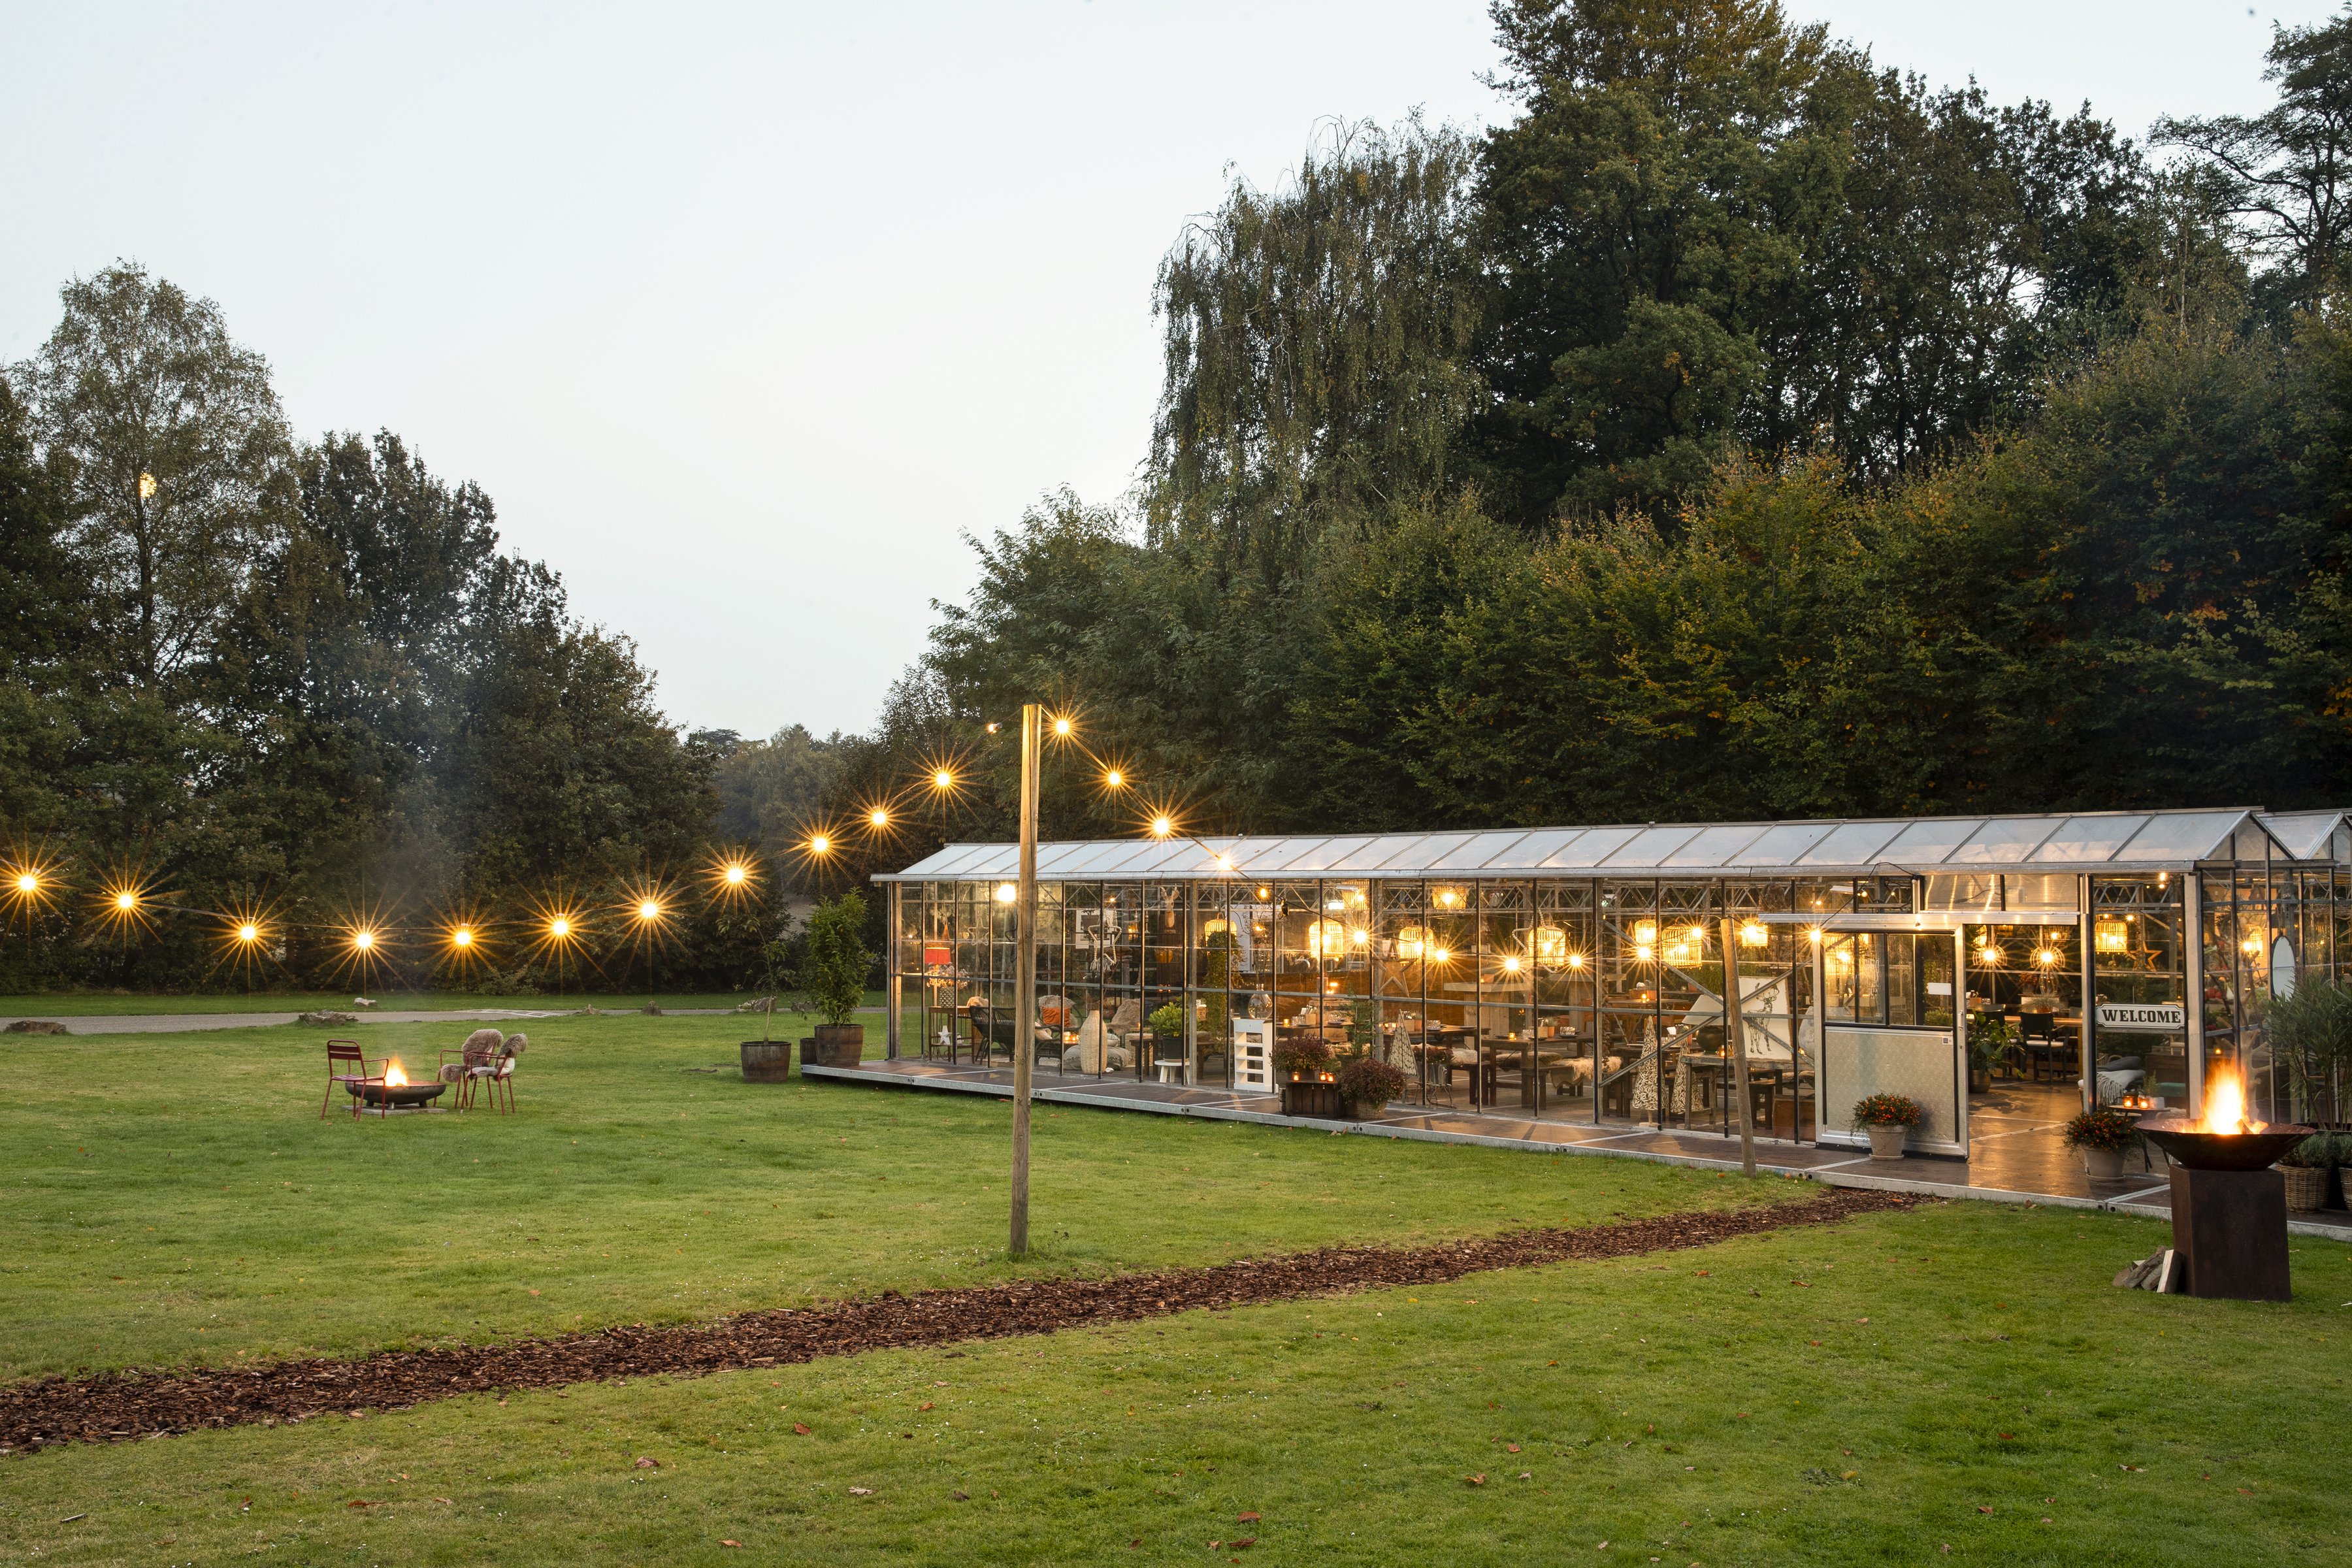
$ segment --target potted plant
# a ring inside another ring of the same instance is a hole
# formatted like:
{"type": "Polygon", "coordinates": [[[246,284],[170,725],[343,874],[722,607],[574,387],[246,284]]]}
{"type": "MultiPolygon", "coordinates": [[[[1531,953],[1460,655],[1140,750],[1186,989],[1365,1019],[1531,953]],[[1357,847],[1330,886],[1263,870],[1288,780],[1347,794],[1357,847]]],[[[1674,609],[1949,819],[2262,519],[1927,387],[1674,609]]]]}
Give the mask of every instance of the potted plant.
{"type": "Polygon", "coordinates": [[[2017,1044],[2017,1031],[2006,1019],[1996,1015],[1987,1015],[1970,1025],[1968,1034],[1970,1091],[1977,1093],[1990,1092],[1993,1073],[2004,1063],[2017,1044]]]}
{"type": "Polygon", "coordinates": [[[855,1068],[862,1058],[863,1026],[849,1022],[862,1001],[873,957],[861,942],[866,911],[863,899],[853,891],[818,906],[808,918],[799,982],[802,1007],[824,1019],[802,1046],[802,1065],[855,1068]]]}
{"type": "Polygon", "coordinates": [[[772,1034],[777,991],[785,977],[789,944],[782,933],[763,945],[761,982],[764,994],[751,1005],[762,1015],[762,1038],[760,1042],[743,1041],[740,1046],[741,1075],[749,1082],[788,1082],[791,1069],[791,1047],[789,1042],[773,1042],[772,1034]]]}
{"type": "Polygon", "coordinates": [[[1339,1115],[1340,1104],[1336,1071],[1331,1067],[1332,1054],[1329,1045],[1318,1037],[1307,1036],[1284,1039],[1276,1046],[1272,1058],[1284,1115],[1331,1118],[1339,1115]]]}
{"type": "Polygon", "coordinates": [[[1339,1067],[1337,1075],[1337,1086],[1345,1115],[1351,1120],[1361,1120],[1379,1114],[1389,1103],[1403,1095],[1407,1080],[1402,1071],[1388,1062],[1369,1054],[1353,1056],[1339,1067]]]}
{"type": "Polygon", "coordinates": [[[2289,1084],[2299,1110],[2308,1118],[2318,1103],[2336,1103],[2352,1071],[2352,985],[2315,976],[2297,985],[2290,994],[2274,999],[2264,1019],[2264,1032],[2273,1056],[2289,1084]]]}
{"type": "Polygon", "coordinates": [[[1156,1068],[1160,1064],[1171,1062],[1181,1063],[1184,1059],[1183,1038],[1185,1017],[1184,1007],[1179,1003],[1171,1001],[1153,1010],[1147,1017],[1146,1023],[1153,1040],[1150,1064],[1156,1068]]]}
{"type": "Polygon", "coordinates": [[[1902,1159],[1906,1132],[1925,1118],[1924,1109],[1908,1096],[1877,1093],[1856,1102],[1853,1110],[1853,1123],[1867,1131],[1873,1159],[1902,1159]]]}
{"type": "Polygon", "coordinates": [[[2124,1153],[2140,1142],[2134,1114],[2111,1105],[2101,1105],[2081,1113],[2065,1123],[2061,1135],[2065,1145],[2082,1152],[2087,1176],[2095,1180],[2116,1180],[2122,1178],[2124,1153]]]}
{"type": "Polygon", "coordinates": [[[2313,1211],[2326,1207],[2332,1173],[2339,1160],[2338,1139],[2330,1133],[2316,1133],[2302,1140],[2279,1159],[2278,1163],[2284,1180],[2286,1208],[2295,1211],[2313,1211]]]}

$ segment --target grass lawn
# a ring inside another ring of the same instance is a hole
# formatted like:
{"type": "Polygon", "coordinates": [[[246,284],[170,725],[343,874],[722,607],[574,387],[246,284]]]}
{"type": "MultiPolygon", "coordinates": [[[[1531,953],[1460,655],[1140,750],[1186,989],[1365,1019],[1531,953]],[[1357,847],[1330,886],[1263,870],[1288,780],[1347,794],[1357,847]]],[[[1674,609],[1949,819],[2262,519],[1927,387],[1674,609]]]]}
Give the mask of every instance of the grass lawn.
{"type": "MultiPolygon", "coordinates": [[[[2162,1226],[2116,1216],[1960,1204],[1675,1254],[1479,1276],[1456,1284],[699,1379],[598,1386],[0,1459],[0,1562],[537,1563],[541,1562],[1421,1562],[1909,1563],[1951,1555],[2006,1563],[2327,1562],[2352,1552],[2352,1494],[2340,1484],[2342,1413],[2352,1402],[2352,1248],[2298,1239],[2292,1305],[2210,1303],[2113,1290],[2114,1268],[2162,1243],[2162,1226]]],[[[1003,1106],[886,1090],[740,1084],[729,1068],[739,1019],[549,1019],[522,1062],[521,1115],[316,1121],[319,1036],[289,1028],[158,1037],[11,1039],[0,1056],[0,1170],[13,1199],[0,1226],[0,1347],[10,1378],[80,1366],[166,1365],[691,1317],[870,1290],[1003,1279],[1003,1106]]],[[[1361,1238],[1400,1241],[1801,1195],[1812,1189],[1616,1161],[1433,1146],[1040,1106],[1034,1271],[1143,1268],[1361,1238]]],[[[365,1038],[426,1061],[454,1026],[382,1025],[365,1038]]]]}

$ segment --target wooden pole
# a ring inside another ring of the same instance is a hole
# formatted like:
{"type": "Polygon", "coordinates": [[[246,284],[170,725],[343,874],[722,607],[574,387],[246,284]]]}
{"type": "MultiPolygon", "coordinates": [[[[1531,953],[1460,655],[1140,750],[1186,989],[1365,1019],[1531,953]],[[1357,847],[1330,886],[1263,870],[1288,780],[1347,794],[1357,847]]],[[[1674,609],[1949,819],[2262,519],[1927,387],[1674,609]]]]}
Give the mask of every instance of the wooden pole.
{"type": "Polygon", "coordinates": [[[1019,878],[1016,921],[1017,974],[1013,1026],[1014,1078],[1010,1253],[1018,1259],[1027,1253],[1032,1085],[1034,1058],[1036,870],[1042,712],[1038,704],[1024,704],[1022,721],[1019,837],[1019,878]]]}
{"type": "Polygon", "coordinates": [[[1733,1067],[1731,1075],[1739,1132],[1743,1174],[1753,1176],[1756,1169],[1749,1082],[1738,976],[1738,921],[1727,914],[1721,922],[1726,1049],[1733,1067]]]}

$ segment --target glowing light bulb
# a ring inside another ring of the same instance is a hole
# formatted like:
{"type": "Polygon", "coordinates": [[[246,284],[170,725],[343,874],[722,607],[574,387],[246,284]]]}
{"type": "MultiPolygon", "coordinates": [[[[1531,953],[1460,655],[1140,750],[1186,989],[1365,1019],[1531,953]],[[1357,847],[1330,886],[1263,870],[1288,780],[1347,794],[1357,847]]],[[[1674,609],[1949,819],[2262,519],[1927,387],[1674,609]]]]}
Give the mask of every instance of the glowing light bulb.
{"type": "Polygon", "coordinates": [[[998,885],[994,895],[996,901],[1002,904],[1010,904],[1014,902],[1018,895],[1018,889],[1016,883],[1005,882],[998,885]]]}
{"type": "Polygon", "coordinates": [[[1062,718],[1055,721],[1053,728],[1057,736],[1066,737],[1071,734],[1073,727],[1071,721],[1066,718],[1062,718]]]}
{"type": "MultiPolygon", "coordinates": [[[[932,776],[932,782],[936,789],[945,790],[951,788],[955,783],[953,773],[949,770],[943,768],[935,771],[932,776]]],[[[994,727],[991,726],[992,731],[994,727]]]]}
{"type": "Polygon", "coordinates": [[[362,930],[352,933],[352,944],[357,951],[365,952],[372,950],[375,941],[374,935],[371,931],[362,930]]]}
{"type": "Polygon", "coordinates": [[[823,855],[828,853],[830,848],[830,842],[828,837],[822,835],[815,835],[811,837],[808,843],[810,852],[816,855],[823,855]]]}
{"type": "Polygon", "coordinates": [[[117,893],[114,900],[115,906],[118,910],[128,911],[137,908],[138,897],[134,891],[123,890],[117,893]]]}
{"type": "Polygon", "coordinates": [[[31,894],[38,891],[41,884],[37,875],[28,872],[18,875],[16,880],[16,890],[23,894],[31,894]]]}
{"type": "Polygon", "coordinates": [[[1579,952],[1569,955],[1567,959],[1567,966],[1572,970],[1580,970],[1585,965],[1585,956],[1579,952]]]}
{"type": "Polygon", "coordinates": [[[656,900],[646,900],[640,902],[637,908],[637,915],[640,920],[648,921],[657,919],[661,913],[661,907],[656,900]]]}
{"type": "Polygon", "coordinates": [[[469,947],[473,943],[474,934],[469,927],[459,926],[452,931],[450,940],[454,945],[462,948],[469,947]]]}
{"type": "Polygon", "coordinates": [[[1121,788],[1125,783],[1123,773],[1115,767],[1105,771],[1104,779],[1106,786],[1112,789],[1121,788]]]}
{"type": "Polygon", "coordinates": [[[1150,829],[1156,837],[1168,837],[1173,831],[1173,823],[1171,818],[1164,815],[1154,817],[1150,829]]]}
{"type": "Polygon", "coordinates": [[[887,827],[889,823],[889,815],[887,809],[878,807],[869,812],[868,816],[869,826],[876,828],[887,827]]]}
{"type": "Polygon", "coordinates": [[[1505,973],[1517,974],[1521,970],[1520,959],[1516,955],[1505,955],[1502,959],[1502,967],[1505,973]]]}
{"type": "Polygon", "coordinates": [[[239,941],[249,943],[257,940],[260,933],[257,925],[249,922],[239,925],[236,934],[239,941]]]}
{"type": "Polygon", "coordinates": [[[747,880],[748,875],[747,868],[739,863],[730,863],[723,869],[723,879],[729,886],[740,886],[747,880]]]}
{"type": "Polygon", "coordinates": [[[560,940],[568,938],[572,929],[572,922],[566,918],[560,916],[551,921],[549,924],[549,931],[551,937],[560,940]]]}

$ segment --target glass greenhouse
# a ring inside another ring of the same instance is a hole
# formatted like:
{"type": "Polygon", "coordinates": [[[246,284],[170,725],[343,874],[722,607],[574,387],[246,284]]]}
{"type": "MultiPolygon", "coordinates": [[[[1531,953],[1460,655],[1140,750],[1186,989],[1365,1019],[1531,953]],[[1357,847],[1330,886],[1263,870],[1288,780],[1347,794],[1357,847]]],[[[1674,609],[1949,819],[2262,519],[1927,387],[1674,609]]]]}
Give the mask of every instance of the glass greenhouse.
{"type": "Polygon", "coordinates": [[[1863,1142],[1850,1109],[1864,1094],[1899,1091],[1927,1108],[1914,1147],[1965,1155],[1972,1082],[2038,1086],[2056,1115],[2096,1100],[2193,1111],[2217,1063],[2238,1065],[2262,1117],[2335,1116],[2332,1086],[2273,1058],[2262,1025],[2272,998],[2336,969],[2352,916],[2352,824],[2344,814],[2204,809],[2055,816],[1635,825],[1413,834],[1066,842],[1040,847],[1037,1007],[1014,1017],[1014,845],[960,843],[888,876],[888,1054],[996,1064],[1029,1049],[1040,1072],[1274,1091],[1276,1054],[1302,1042],[1379,1057],[1402,1072],[1412,1105],[1644,1128],[1737,1131],[1742,1115],[1760,1136],[1834,1145],[1863,1142]],[[1748,1073],[1747,1104],[1737,1107],[1725,1016],[1727,921],[1748,1073]]]}

